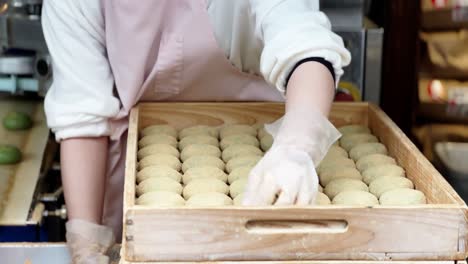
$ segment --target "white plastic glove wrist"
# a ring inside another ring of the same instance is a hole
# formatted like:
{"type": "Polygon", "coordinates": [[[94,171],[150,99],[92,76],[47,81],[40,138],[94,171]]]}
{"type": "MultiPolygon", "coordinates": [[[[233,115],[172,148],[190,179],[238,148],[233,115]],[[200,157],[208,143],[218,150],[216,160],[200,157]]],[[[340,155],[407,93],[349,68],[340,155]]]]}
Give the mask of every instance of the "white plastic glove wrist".
{"type": "Polygon", "coordinates": [[[82,220],[76,219],[75,220],[71,220],[66,223],[66,238],[68,247],[69,247],[73,264],[109,264],[109,257],[105,255],[106,251],[116,242],[111,228],[82,220]]]}
{"type": "Polygon", "coordinates": [[[265,126],[266,130],[273,136],[274,140],[273,146],[285,146],[294,147],[302,150],[308,153],[314,164],[318,165],[322,160],[330,147],[341,135],[339,132],[324,115],[317,111],[311,109],[296,107],[296,108],[289,110],[282,118],[271,124],[265,126]]]}

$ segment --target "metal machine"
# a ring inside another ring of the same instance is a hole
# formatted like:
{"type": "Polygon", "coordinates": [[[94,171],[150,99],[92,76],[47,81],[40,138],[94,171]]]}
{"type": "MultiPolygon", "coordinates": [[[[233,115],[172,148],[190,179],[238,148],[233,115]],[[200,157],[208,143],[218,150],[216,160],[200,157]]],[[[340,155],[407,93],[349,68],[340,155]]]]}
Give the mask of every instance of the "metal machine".
{"type": "Polygon", "coordinates": [[[364,16],[369,5],[370,1],[366,0],[320,0],[321,10],[327,14],[332,23],[333,30],[343,38],[346,46],[352,55],[352,60],[351,65],[346,68],[339,87],[339,91],[352,95],[354,100],[358,100],[369,101],[378,104],[380,103],[381,79],[383,36],[384,30],[376,26],[364,16]]]}
{"type": "Polygon", "coordinates": [[[33,92],[44,95],[50,85],[51,79],[51,64],[41,26],[41,12],[42,0],[0,0],[0,91],[8,92],[12,94],[22,94],[25,92],[33,92]]]}
{"type": "MultiPolygon", "coordinates": [[[[22,145],[23,149],[32,141],[36,142],[30,147],[30,156],[37,160],[34,165],[24,169],[17,169],[13,172],[0,168],[0,179],[8,177],[15,185],[9,189],[7,182],[0,182],[0,194],[2,206],[0,206],[0,242],[21,242],[56,241],[63,240],[62,219],[66,218],[66,213],[63,207],[63,200],[62,191],[59,184],[60,174],[58,166],[52,166],[57,148],[49,137],[49,133],[45,122],[41,96],[45,94],[51,82],[51,64],[41,25],[41,14],[42,0],[0,0],[0,113],[4,114],[10,111],[23,111],[36,116],[35,128],[28,132],[31,139],[22,145]]],[[[7,139],[0,137],[0,143],[5,144],[9,135],[0,129],[0,134],[7,139]]]]}

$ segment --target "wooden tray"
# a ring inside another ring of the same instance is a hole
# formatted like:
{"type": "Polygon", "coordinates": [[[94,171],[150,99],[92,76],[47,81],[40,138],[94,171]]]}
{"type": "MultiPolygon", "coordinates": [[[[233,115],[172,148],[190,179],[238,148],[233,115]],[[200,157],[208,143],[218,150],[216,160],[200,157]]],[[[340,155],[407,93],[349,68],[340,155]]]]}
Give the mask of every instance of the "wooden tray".
{"type": "Polygon", "coordinates": [[[364,124],[369,126],[374,134],[387,146],[389,152],[406,171],[416,188],[424,192],[430,204],[424,205],[400,207],[394,206],[354,207],[348,206],[268,207],[182,208],[151,208],[135,205],[135,183],[138,130],[152,124],[170,124],[179,129],[197,124],[220,125],[227,123],[241,123],[250,124],[270,122],[280,117],[284,110],[284,105],[276,103],[142,103],[131,111],[128,138],[124,204],[123,260],[131,262],[186,261],[293,261],[316,260],[433,260],[464,260],[467,255],[467,206],[451,187],[393,122],[375,105],[364,103],[338,103],[334,105],[330,118],[336,126],[348,124],[364,124]]]}

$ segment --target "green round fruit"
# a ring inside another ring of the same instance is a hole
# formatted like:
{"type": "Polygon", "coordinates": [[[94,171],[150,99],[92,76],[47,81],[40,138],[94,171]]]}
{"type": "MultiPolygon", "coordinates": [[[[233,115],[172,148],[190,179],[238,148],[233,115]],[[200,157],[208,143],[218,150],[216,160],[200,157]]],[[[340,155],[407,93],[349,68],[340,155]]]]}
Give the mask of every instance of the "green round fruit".
{"type": "Polygon", "coordinates": [[[3,121],[3,125],[6,129],[11,130],[23,130],[28,129],[32,127],[32,122],[31,118],[27,114],[20,112],[12,111],[14,112],[10,112],[4,117],[3,121]]]}
{"type": "Polygon", "coordinates": [[[15,164],[21,161],[22,155],[20,150],[14,146],[8,145],[0,145],[0,165],[4,165],[15,164]]]}

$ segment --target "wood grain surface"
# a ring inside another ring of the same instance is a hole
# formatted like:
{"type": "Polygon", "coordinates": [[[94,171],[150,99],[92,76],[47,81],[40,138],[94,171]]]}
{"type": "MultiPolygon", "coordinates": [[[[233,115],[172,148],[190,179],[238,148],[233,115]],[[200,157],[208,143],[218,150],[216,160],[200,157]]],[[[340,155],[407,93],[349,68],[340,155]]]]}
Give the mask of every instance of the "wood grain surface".
{"type": "MultiPolygon", "coordinates": [[[[138,109],[139,119],[138,130],[150,125],[159,124],[169,124],[179,129],[195,125],[201,125],[220,126],[224,124],[245,124],[252,125],[272,122],[281,117],[284,113],[284,104],[280,103],[141,103],[134,109],[138,109]]],[[[368,107],[367,103],[356,103],[352,104],[342,103],[334,103],[333,110],[330,116],[330,120],[337,126],[349,124],[360,124],[367,125],[367,115],[368,107]]],[[[131,122],[136,122],[134,118],[131,122]]]]}
{"type": "Polygon", "coordinates": [[[197,209],[134,209],[127,212],[126,216],[125,251],[127,261],[203,261],[290,260],[318,260],[322,259],[353,260],[432,260],[463,259],[466,253],[459,245],[459,230],[465,228],[460,221],[465,213],[455,208],[421,208],[415,209],[379,208],[355,208],[283,207],[248,208],[236,207],[235,208],[197,209]],[[270,221],[270,226],[261,230],[250,229],[249,223],[270,221]],[[330,224],[330,222],[344,222],[345,226],[330,224]]]}
{"type": "Polygon", "coordinates": [[[0,103],[0,121],[9,111],[19,111],[29,114],[33,120],[33,128],[23,131],[7,131],[0,123],[0,144],[6,144],[13,145],[19,148],[23,154],[23,158],[21,162],[15,165],[0,165],[0,199],[1,203],[0,218],[0,225],[22,225],[26,224],[33,195],[40,172],[44,150],[48,139],[49,133],[46,123],[43,109],[43,105],[41,101],[17,100],[2,100],[0,103]]]}

